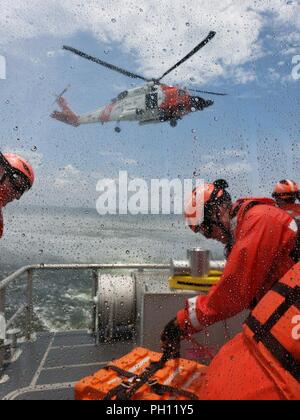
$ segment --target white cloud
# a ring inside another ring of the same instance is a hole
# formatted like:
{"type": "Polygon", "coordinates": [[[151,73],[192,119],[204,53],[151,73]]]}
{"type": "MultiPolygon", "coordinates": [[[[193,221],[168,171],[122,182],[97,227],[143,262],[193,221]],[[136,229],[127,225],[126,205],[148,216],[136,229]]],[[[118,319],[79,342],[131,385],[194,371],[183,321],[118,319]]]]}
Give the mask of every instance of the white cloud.
{"type": "MultiPolygon", "coordinates": [[[[224,0],[212,0],[208,2],[203,0],[192,0],[188,3],[184,0],[173,2],[166,0],[157,1],[141,0],[109,0],[105,2],[94,0],[87,0],[83,3],[72,0],[49,0],[41,2],[40,0],[2,0],[0,20],[0,45],[7,45],[19,40],[48,36],[59,38],[69,37],[81,31],[90,33],[98,39],[109,44],[112,40],[119,43],[125,52],[134,55],[137,61],[137,70],[150,77],[155,77],[161,74],[178,59],[189,51],[212,30],[217,30],[217,37],[205,48],[166,79],[167,82],[184,81],[192,77],[198,83],[212,81],[220,76],[231,77],[239,83],[245,83],[254,79],[255,74],[242,66],[254,61],[265,53],[260,41],[260,34],[267,24],[272,26],[274,33],[280,27],[289,27],[289,33],[296,34],[300,27],[300,4],[295,1],[291,3],[281,0],[265,0],[255,3],[251,0],[238,1],[224,0]]],[[[49,51],[50,56],[55,52],[49,51]]]]}
{"type": "Polygon", "coordinates": [[[239,175],[250,173],[252,171],[252,167],[249,163],[245,162],[240,162],[236,161],[229,163],[225,164],[220,162],[215,162],[211,161],[201,167],[201,171],[200,175],[205,178],[217,178],[221,176],[226,177],[234,176],[239,175]]]}
{"type": "Polygon", "coordinates": [[[246,84],[255,80],[256,79],[256,75],[254,71],[255,70],[246,70],[240,67],[234,70],[233,75],[234,79],[241,84],[246,84]]]}

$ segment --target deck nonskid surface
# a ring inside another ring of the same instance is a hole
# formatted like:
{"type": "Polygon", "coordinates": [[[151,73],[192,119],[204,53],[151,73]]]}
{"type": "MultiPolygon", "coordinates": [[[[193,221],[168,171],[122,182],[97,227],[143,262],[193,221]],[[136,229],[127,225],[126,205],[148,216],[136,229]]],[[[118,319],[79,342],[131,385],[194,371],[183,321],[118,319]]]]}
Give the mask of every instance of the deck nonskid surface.
{"type": "Polygon", "coordinates": [[[10,379],[5,383],[0,385],[0,399],[8,399],[49,400],[53,399],[72,400],[74,397],[74,384],[84,377],[92,374],[108,363],[113,359],[118,358],[131,351],[135,345],[131,342],[125,342],[110,344],[100,344],[100,346],[95,346],[94,338],[85,331],[73,332],[45,334],[38,335],[35,342],[22,344],[22,354],[18,361],[10,365],[6,368],[4,374],[10,379]]]}

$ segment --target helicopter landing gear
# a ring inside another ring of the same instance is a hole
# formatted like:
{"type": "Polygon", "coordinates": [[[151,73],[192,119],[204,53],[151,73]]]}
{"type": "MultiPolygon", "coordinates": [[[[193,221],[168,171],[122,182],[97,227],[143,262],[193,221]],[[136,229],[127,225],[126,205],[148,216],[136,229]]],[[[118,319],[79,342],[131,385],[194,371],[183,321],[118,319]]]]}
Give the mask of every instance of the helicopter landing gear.
{"type": "Polygon", "coordinates": [[[172,119],[170,122],[170,126],[174,128],[175,127],[176,127],[178,123],[176,119],[172,119]]]}
{"type": "Polygon", "coordinates": [[[120,133],[121,132],[121,128],[118,126],[116,127],[114,128],[116,129],[114,129],[116,133],[120,133]]]}

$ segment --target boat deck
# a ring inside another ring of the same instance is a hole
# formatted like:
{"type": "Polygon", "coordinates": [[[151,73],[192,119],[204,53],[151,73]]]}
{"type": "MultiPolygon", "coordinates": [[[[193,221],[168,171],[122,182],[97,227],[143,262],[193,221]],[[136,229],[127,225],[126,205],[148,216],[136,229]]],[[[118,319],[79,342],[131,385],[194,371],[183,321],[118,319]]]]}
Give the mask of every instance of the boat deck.
{"type": "Polygon", "coordinates": [[[17,361],[10,364],[6,367],[0,381],[0,400],[74,400],[74,384],[84,377],[92,374],[112,360],[118,358],[131,351],[135,346],[133,342],[127,342],[95,345],[94,337],[84,331],[53,333],[45,333],[39,334],[34,342],[29,342],[19,345],[22,352],[17,361]]]}

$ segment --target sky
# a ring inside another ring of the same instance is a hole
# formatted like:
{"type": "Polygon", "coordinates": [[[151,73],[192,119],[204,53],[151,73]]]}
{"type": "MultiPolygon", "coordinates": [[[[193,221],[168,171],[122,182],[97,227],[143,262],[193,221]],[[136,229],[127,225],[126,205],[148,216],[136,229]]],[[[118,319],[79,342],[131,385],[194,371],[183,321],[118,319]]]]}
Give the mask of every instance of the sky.
{"type": "Polygon", "coordinates": [[[2,0],[0,20],[0,55],[6,58],[6,80],[0,80],[0,119],[1,123],[0,140],[1,150],[21,153],[29,159],[36,169],[37,181],[33,190],[22,200],[23,204],[86,207],[94,208],[98,195],[95,187],[100,178],[116,178],[119,171],[127,170],[130,177],[149,178],[191,178],[193,173],[208,181],[221,177],[228,179],[233,196],[270,194],[274,183],[283,178],[292,178],[300,182],[298,174],[300,159],[299,93],[300,79],[292,78],[294,56],[300,55],[300,2],[294,0],[228,1],[178,0],[174,1],[160,0],[88,0],[82,1],[62,0],[2,0]],[[147,77],[157,77],[197,45],[212,29],[218,34],[207,46],[177,70],[164,79],[166,83],[227,92],[227,97],[204,97],[215,100],[215,105],[207,110],[193,114],[180,121],[177,128],[171,128],[167,123],[139,127],[136,123],[121,123],[122,131],[119,135],[114,132],[114,124],[85,126],[73,128],[50,119],[49,115],[54,109],[54,94],[71,85],[66,97],[76,112],[83,113],[93,110],[107,103],[121,91],[137,85],[130,79],[61,50],[64,43],[147,77]]]}

